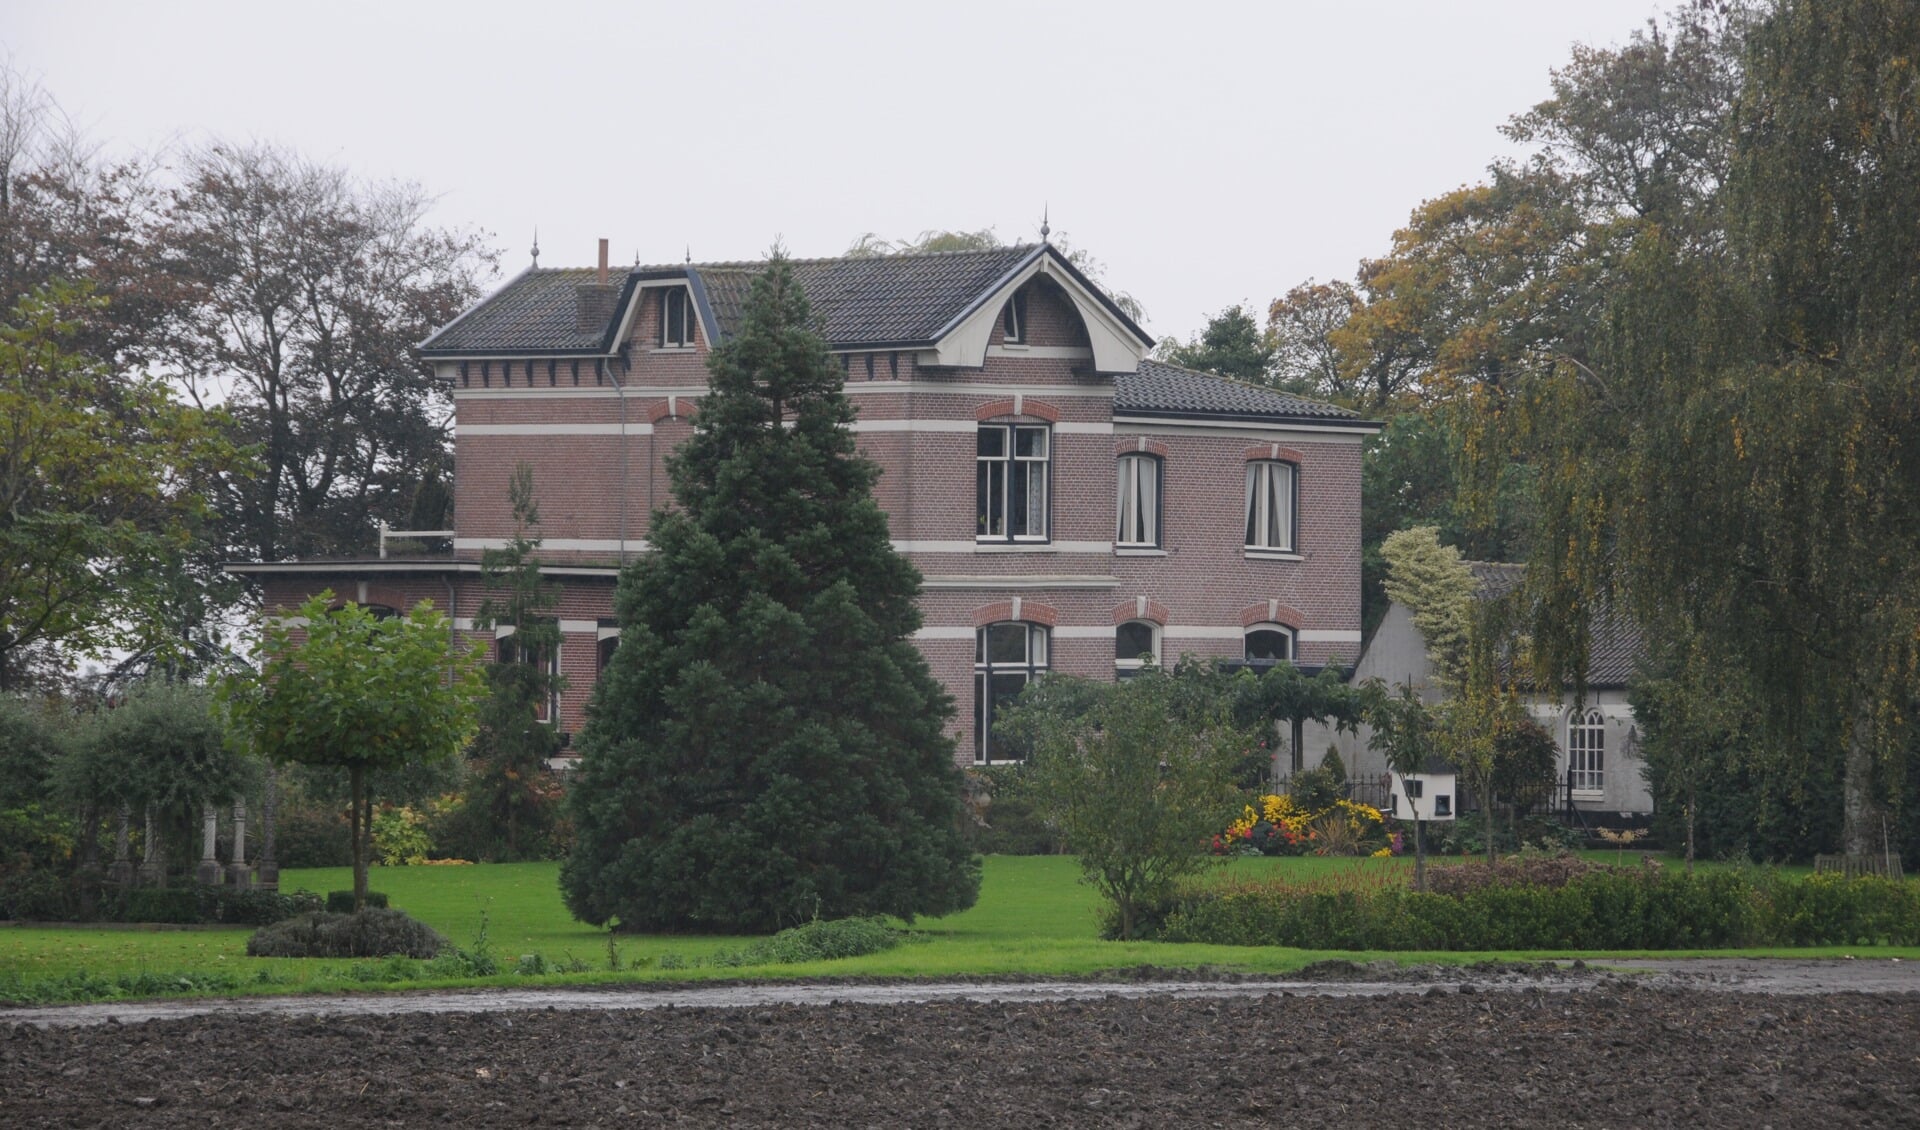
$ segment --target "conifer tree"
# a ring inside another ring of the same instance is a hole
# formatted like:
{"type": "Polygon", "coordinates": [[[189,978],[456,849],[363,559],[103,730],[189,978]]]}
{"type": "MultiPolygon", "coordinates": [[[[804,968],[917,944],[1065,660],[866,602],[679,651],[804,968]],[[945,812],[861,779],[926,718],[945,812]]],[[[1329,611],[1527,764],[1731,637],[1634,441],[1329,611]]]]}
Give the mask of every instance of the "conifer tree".
{"type": "Polygon", "coordinates": [[[870,495],[879,469],[856,453],[838,365],[811,326],[808,306],[784,257],[777,254],[754,286],[738,331],[709,355],[710,393],[700,402],[694,436],[668,463],[678,507],[654,514],[651,554],[627,568],[616,599],[622,641],[598,685],[580,743],[584,760],[572,796],[577,840],[560,878],[569,909],[584,922],[650,930],[768,931],[818,916],[944,914],[973,904],[980,874],[959,833],[960,784],[945,726],[953,707],[911,642],[919,575],[891,549],[885,517],[870,495]]]}
{"type": "Polygon", "coordinates": [[[469,802],[485,806],[481,816],[504,841],[491,855],[501,859],[524,859],[529,838],[541,839],[549,822],[541,776],[545,760],[559,752],[559,733],[551,718],[556,698],[566,687],[553,662],[562,639],[558,622],[553,615],[561,594],[543,581],[539,556],[539,517],[531,465],[518,463],[508,483],[516,530],[504,549],[484,551],[481,564],[489,594],[476,610],[475,627],[482,630],[510,628],[512,632],[500,640],[501,660],[487,671],[490,695],[482,707],[480,732],[471,751],[477,778],[469,802]]]}

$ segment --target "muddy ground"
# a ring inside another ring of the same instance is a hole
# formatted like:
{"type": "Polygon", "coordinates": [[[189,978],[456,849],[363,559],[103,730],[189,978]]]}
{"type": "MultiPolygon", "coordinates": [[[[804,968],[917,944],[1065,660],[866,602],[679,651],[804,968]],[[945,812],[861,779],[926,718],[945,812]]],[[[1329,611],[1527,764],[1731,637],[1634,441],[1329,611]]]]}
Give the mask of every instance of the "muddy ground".
{"type": "Polygon", "coordinates": [[[1324,1121],[1389,1126],[1525,1125],[1747,1127],[1920,1125],[1920,993],[1762,992],[1685,987],[1685,981],[1503,977],[1483,985],[1429,984],[1382,995],[1321,996],[1308,989],[1210,997],[1162,995],[1045,1001],[799,1004],[366,1015],[202,1015],[140,1022],[58,1026],[0,1021],[0,1116],[14,1126],[249,1126],[690,1124],[809,1126],[1274,1126],[1324,1121]]]}

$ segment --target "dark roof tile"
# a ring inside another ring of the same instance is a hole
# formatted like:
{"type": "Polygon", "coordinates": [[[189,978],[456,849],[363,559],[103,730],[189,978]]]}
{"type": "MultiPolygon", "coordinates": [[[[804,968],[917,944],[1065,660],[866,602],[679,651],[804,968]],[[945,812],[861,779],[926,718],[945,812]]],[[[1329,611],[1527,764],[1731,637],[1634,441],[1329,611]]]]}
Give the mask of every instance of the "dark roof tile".
{"type": "MultiPolygon", "coordinates": [[[[1645,649],[1641,634],[1630,615],[1604,604],[1594,612],[1590,628],[1588,665],[1586,683],[1589,688],[1618,688],[1625,687],[1645,649]]],[[[1481,599],[1498,599],[1520,590],[1526,566],[1514,563],[1467,561],[1467,566],[1479,584],[1478,594],[1481,599]]]]}
{"type": "MultiPolygon", "coordinates": [[[[797,260],[792,265],[824,337],[837,348],[931,343],[939,332],[1007,275],[1028,261],[1039,248],[1028,245],[989,250],[856,258],[797,260]]],[[[594,278],[592,269],[544,269],[527,271],[421,344],[427,353],[589,350],[604,349],[614,327],[586,331],[577,328],[576,291],[594,278]]],[[[619,280],[629,289],[641,278],[690,277],[700,285],[722,337],[735,331],[753,280],[765,270],[765,262],[736,262],[635,268],[619,280]]]]}
{"type": "Polygon", "coordinates": [[[1355,413],[1340,407],[1148,359],[1143,360],[1137,373],[1116,376],[1115,414],[1166,415],[1184,417],[1252,418],[1325,422],[1347,419],[1357,424],[1369,424],[1355,413]]]}

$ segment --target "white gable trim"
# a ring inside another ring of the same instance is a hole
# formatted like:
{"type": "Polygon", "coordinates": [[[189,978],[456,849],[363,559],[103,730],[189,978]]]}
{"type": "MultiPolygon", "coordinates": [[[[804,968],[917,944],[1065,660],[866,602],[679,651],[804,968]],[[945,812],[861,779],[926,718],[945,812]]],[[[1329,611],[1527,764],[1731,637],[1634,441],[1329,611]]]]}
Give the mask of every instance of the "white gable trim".
{"type": "Polygon", "coordinates": [[[1015,291],[1035,277],[1045,276],[1057,282],[1077,310],[1088,329],[1094,370],[1103,373],[1135,373],[1149,346],[1066,268],[1056,252],[1048,246],[1022,268],[1009,274],[979,303],[940,333],[932,350],[920,353],[920,364],[978,368],[984,365],[989,342],[1005,304],[1015,291]]]}

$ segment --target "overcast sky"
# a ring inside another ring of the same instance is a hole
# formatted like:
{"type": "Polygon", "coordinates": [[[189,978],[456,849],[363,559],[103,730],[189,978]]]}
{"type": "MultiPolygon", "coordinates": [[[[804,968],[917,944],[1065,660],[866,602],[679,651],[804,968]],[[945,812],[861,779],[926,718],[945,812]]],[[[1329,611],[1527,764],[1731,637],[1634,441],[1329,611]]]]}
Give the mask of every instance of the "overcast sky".
{"type": "Polygon", "coordinates": [[[1304,278],[1351,278],[1359,258],[1381,254],[1416,203],[1476,179],[1507,146],[1496,127],[1541,99],[1573,43],[1617,44],[1664,6],[1652,0],[1383,0],[1373,2],[821,3],[413,3],[111,3],[104,0],[8,0],[0,9],[0,39],[15,69],[37,79],[91,135],[124,152],[216,137],[278,142],[367,177],[415,180],[439,196],[437,222],[492,232],[506,274],[522,268],[536,223],[545,266],[592,265],[596,237],[611,238],[616,263],[758,258],[777,236],[798,256],[836,255],[867,230],[893,239],[933,228],[992,228],[1007,242],[1034,240],[1045,207],[1055,232],[1104,263],[1106,282],[1145,303],[1150,333],[1186,337],[1229,303],[1264,305],[1304,278]]]}

